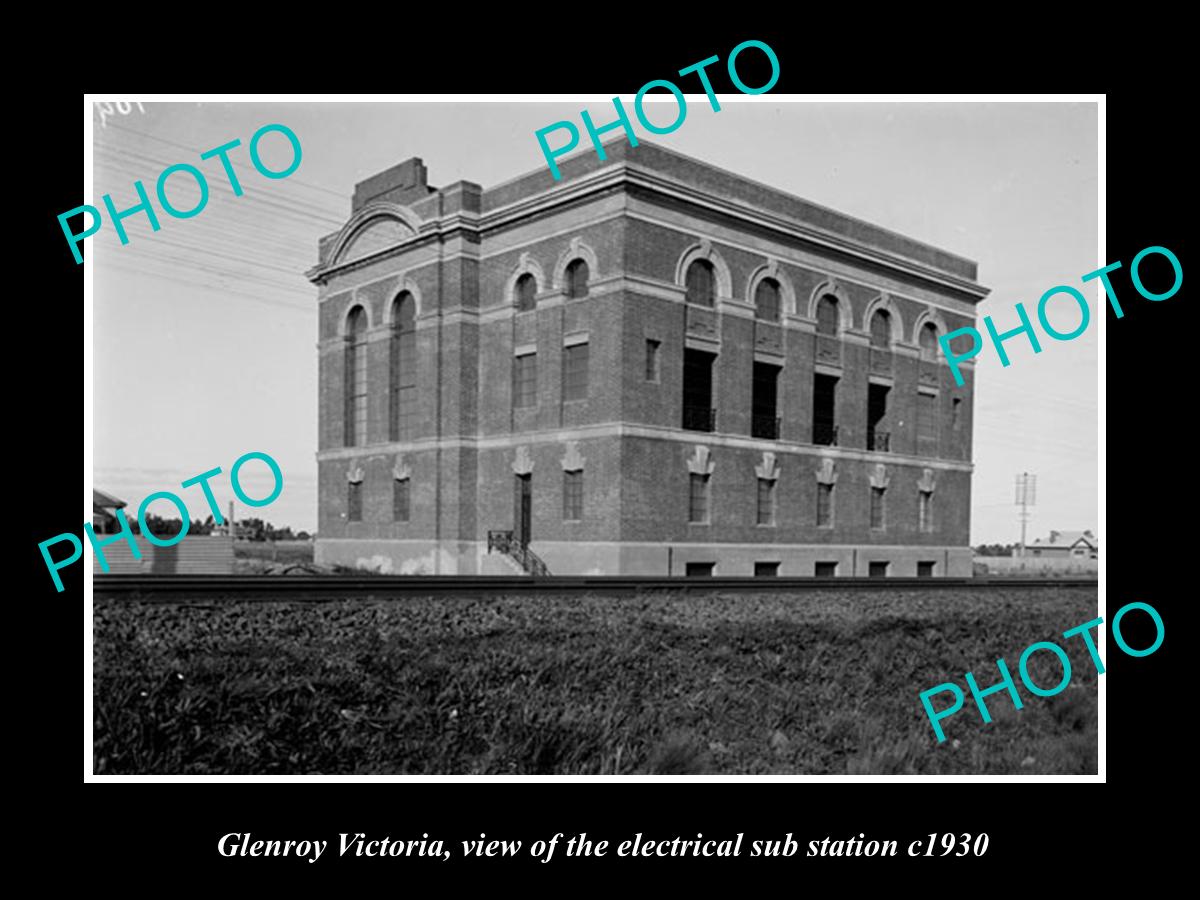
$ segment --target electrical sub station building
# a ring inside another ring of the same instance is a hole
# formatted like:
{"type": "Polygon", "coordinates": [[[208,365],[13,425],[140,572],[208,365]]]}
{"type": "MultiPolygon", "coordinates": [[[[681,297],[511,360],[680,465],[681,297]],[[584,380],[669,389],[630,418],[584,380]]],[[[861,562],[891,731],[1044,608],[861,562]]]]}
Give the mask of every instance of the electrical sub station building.
{"type": "Polygon", "coordinates": [[[604,162],[588,152],[562,162],[560,182],[545,168],[488,189],[466,181],[432,188],[421,159],[411,159],[357,184],[346,225],[319,242],[319,263],[306,274],[319,289],[319,526],[316,561],[399,573],[856,576],[970,576],[969,519],[974,368],[967,361],[957,387],[936,338],[975,321],[975,306],[988,292],[977,283],[974,262],[652,144],[612,142],[604,162]]]}

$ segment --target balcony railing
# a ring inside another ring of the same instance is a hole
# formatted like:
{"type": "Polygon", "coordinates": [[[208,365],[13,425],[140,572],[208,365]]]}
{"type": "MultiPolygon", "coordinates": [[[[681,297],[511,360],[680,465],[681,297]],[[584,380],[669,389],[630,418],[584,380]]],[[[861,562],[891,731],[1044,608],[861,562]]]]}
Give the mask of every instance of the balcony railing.
{"type": "Polygon", "coordinates": [[[831,423],[815,422],[813,428],[813,444],[820,445],[836,446],[838,442],[838,427],[831,423]]]}
{"type": "Polygon", "coordinates": [[[683,411],[683,429],[710,432],[715,431],[716,410],[711,408],[685,405],[683,411]]]}
{"type": "Polygon", "coordinates": [[[866,449],[881,452],[889,452],[890,448],[890,433],[885,431],[873,430],[868,432],[867,441],[868,447],[866,449]]]}
{"type": "Polygon", "coordinates": [[[752,416],[752,436],[756,438],[775,440],[779,439],[781,423],[781,418],[769,415],[760,415],[756,414],[752,416]]]}

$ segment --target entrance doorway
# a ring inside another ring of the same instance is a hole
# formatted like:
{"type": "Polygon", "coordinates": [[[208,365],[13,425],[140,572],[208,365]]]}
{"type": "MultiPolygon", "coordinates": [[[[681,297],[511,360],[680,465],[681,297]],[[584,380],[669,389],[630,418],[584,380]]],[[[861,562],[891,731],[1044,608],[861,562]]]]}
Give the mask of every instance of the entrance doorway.
{"type": "Polygon", "coordinates": [[[515,503],[514,526],[514,539],[522,546],[528,546],[531,538],[532,480],[532,474],[515,475],[515,503]]]}

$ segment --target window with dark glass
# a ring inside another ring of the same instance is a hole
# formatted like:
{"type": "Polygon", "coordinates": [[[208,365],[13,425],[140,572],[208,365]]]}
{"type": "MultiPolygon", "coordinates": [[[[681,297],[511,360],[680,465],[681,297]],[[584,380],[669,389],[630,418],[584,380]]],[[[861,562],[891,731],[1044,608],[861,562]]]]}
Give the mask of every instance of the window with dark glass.
{"type": "Polygon", "coordinates": [[[715,297],[715,271],[713,265],[706,260],[696,260],[690,264],[686,274],[686,302],[712,307],[714,303],[715,297]]]}
{"type": "Polygon", "coordinates": [[[408,479],[393,480],[393,517],[395,522],[408,522],[410,517],[410,492],[408,479]]]}
{"type": "Polygon", "coordinates": [[[871,561],[868,565],[868,571],[869,577],[876,578],[888,577],[889,566],[889,562],[885,561],[871,561]]]}
{"type": "Polygon", "coordinates": [[[838,565],[837,561],[816,561],[814,568],[814,573],[816,577],[836,577],[838,565]]]}
{"type": "Polygon", "coordinates": [[[837,336],[840,330],[838,299],[831,295],[823,295],[817,303],[817,334],[837,336]]]}
{"type": "Polygon", "coordinates": [[[814,376],[813,433],[813,443],[820,445],[837,445],[836,408],[837,377],[817,372],[814,376]]]}
{"type": "Polygon", "coordinates": [[[347,338],[344,381],[345,387],[345,446],[364,446],[367,439],[367,317],[363,307],[355,307],[350,314],[347,325],[347,338]]]}
{"type": "Polygon", "coordinates": [[[587,342],[582,342],[564,348],[563,363],[564,376],[563,385],[563,400],[568,401],[587,399],[588,391],[589,355],[589,346],[587,342]]]}
{"type": "Polygon", "coordinates": [[[654,339],[646,339],[645,381],[658,383],[660,380],[660,352],[661,342],[654,339]]]}
{"type": "Polygon", "coordinates": [[[756,561],[754,567],[754,573],[755,577],[774,577],[778,576],[780,564],[778,561],[770,561],[764,562],[760,561],[756,561]]]}
{"type": "Polygon", "coordinates": [[[936,359],[939,351],[938,340],[938,331],[937,326],[933,323],[927,322],[922,327],[919,333],[919,342],[920,354],[923,359],[930,360],[936,359]]]}
{"type": "Polygon", "coordinates": [[[526,311],[533,310],[536,305],[537,284],[536,279],[532,274],[526,273],[519,277],[515,285],[516,307],[517,311],[526,311]]]}
{"type": "Polygon", "coordinates": [[[684,353],[683,384],[683,428],[710,432],[715,430],[715,410],[713,406],[713,366],[716,359],[716,355],[692,348],[685,348],[684,353]]]}
{"type": "Polygon", "coordinates": [[[513,381],[513,404],[515,408],[525,408],[537,406],[537,360],[536,353],[528,353],[514,358],[513,381]]]}
{"type": "Polygon", "coordinates": [[[583,519],[583,471],[564,471],[563,496],[563,520],[578,521],[583,519]]]}
{"type": "Polygon", "coordinates": [[[870,324],[870,338],[871,346],[878,349],[889,349],[891,344],[891,317],[887,310],[880,309],[873,314],[870,324]]]}
{"type": "Polygon", "coordinates": [[[780,320],[780,288],[777,281],[767,278],[759,282],[756,288],[754,300],[757,318],[767,321],[776,322],[780,320]]]}
{"type": "Polygon", "coordinates": [[[775,479],[758,478],[757,505],[757,525],[775,525],[775,479]]]}
{"type": "Polygon", "coordinates": [[[885,488],[871,487],[870,508],[870,528],[877,530],[883,530],[885,527],[885,488]]]}
{"type": "Polygon", "coordinates": [[[919,391],[917,401],[917,422],[918,454],[926,456],[936,456],[938,440],[937,415],[937,395],[919,391]]]}
{"type": "Polygon", "coordinates": [[[395,441],[411,439],[414,435],[417,414],[415,300],[408,291],[399,294],[393,305],[389,377],[389,439],[395,441]]]}
{"type": "Polygon", "coordinates": [[[347,517],[348,521],[362,521],[362,482],[348,482],[348,494],[347,517]]]}
{"type": "Polygon", "coordinates": [[[709,514],[709,475],[690,473],[689,522],[696,523],[707,523],[709,514]]]}
{"type": "Polygon", "coordinates": [[[919,531],[924,532],[931,532],[934,530],[933,525],[933,493],[929,491],[919,491],[919,515],[918,519],[919,531]]]}
{"type": "Polygon", "coordinates": [[[886,421],[890,388],[885,385],[870,383],[868,387],[867,420],[867,450],[886,452],[890,450],[890,434],[886,421]]]}
{"type": "Polygon", "coordinates": [[[751,432],[753,437],[774,440],[779,438],[780,423],[778,415],[778,386],[780,367],[771,364],[755,361],[753,365],[752,384],[752,411],[751,432]]]}
{"type": "Polygon", "coordinates": [[[817,498],[817,526],[822,527],[831,527],[833,523],[833,496],[834,484],[818,483],[817,498]]]}
{"type": "Polygon", "coordinates": [[[587,297],[588,292],[589,268],[587,262],[582,259],[576,259],[567,266],[566,273],[566,296],[571,299],[587,297]]]}

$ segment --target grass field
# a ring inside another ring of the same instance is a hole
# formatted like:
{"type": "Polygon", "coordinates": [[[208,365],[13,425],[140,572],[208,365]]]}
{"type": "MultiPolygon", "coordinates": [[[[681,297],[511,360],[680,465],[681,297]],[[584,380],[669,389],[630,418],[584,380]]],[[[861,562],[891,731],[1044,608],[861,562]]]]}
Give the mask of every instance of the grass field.
{"type": "MultiPolygon", "coordinates": [[[[94,760],[96,773],[806,773],[897,774],[958,773],[1085,774],[1097,771],[1097,675],[1080,640],[1060,641],[1072,659],[1073,683],[1053,699],[1022,694],[1025,707],[1017,712],[1005,692],[989,697],[993,723],[984,726],[969,696],[962,711],[942,723],[948,739],[939,746],[918,699],[919,692],[973,671],[982,688],[998,681],[995,659],[1004,656],[1015,678],[1021,650],[1095,617],[1096,589],[1058,587],[1007,591],[804,592],[698,596],[431,598],[394,601],[150,603],[97,599],[94,622],[94,760]]],[[[1038,669],[1039,653],[1030,669],[1040,685],[1055,685],[1062,670],[1038,669]]]]}

